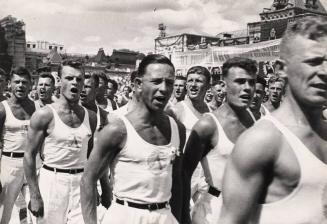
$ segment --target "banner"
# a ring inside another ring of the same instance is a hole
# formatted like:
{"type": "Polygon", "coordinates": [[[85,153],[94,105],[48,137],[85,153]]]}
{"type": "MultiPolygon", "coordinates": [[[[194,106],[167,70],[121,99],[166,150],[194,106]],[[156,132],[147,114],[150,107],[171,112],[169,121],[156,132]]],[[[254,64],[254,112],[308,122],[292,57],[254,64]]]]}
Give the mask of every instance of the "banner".
{"type": "Polygon", "coordinates": [[[279,58],[279,54],[280,50],[279,47],[281,39],[277,39],[275,40],[267,41],[256,43],[231,46],[219,47],[213,47],[205,49],[200,50],[196,50],[184,52],[177,52],[172,55],[171,59],[177,69],[186,70],[190,67],[196,65],[201,65],[207,67],[215,67],[220,66],[227,60],[234,57],[244,57],[252,59],[258,61],[274,61],[279,58]]]}

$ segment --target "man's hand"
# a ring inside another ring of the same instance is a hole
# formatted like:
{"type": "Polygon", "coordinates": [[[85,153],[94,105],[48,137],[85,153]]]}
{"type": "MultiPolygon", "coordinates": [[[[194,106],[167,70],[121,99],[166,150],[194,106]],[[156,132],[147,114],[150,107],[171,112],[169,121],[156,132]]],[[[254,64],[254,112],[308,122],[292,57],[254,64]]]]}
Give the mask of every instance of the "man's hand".
{"type": "Polygon", "coordinates": [[[43,217],[44,213],[44,205],[43,201],[41,197],[35,198],[33,200],[32,196],[31,199],[28,205],[28,208],[35,217],[43,217]]]}
{"type": "Polygon", "coordinates": [[[107,209],[109,208],[111,204],[112,196],[110,192],[103,192],[101,196],[101,204],[107,209]]]}

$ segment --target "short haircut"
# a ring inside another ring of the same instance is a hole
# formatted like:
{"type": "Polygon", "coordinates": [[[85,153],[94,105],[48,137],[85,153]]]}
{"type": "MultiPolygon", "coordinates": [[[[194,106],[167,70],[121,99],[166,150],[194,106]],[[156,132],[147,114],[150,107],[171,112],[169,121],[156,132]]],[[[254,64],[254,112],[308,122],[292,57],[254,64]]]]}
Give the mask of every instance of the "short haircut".
{"type": "Polygon", "coordinates": [[[94,73],[94,75],[98,77],[99,83],[101,78],[103,80],[105,85],[107,85],[109,80],[108,79],[105,73],[101,72],[99,73],[94,73]]]}
{"type": "Polygon", "coordinates": [[[109,82],[112,83],[114,89],[117,90],[118,88],[118,83],[113,79],[109,79],[108,82],[109,84],[109,82]]]}
{"type": "Polygon", "coordinates": [[[11,71],[10,75],[10,79],[12,78],[14,74],[20,76],[27,76],[30,81],[31,81],[31,76],[30,72],[24,67],[20,66],[15,68],[11,71]]]}
{"type": "Polygon", "coordinates": [[[275,62],[275,68],[278,64],[279,65],[281,70],[283,70],[285,65],[285,62],[281,60],[277,59],[275,62]]]}
{"type": "Polygon", "coordinates": [[[267,83],[265,79],[263,79],[265,78],[260,75],[258,75],[256,81],[256,83],[258,83],[262,85],[263,87],[263,89],[265,89],[267,85],[267,83]]]}
{"type": "Polygon", "coordinates": [[[99,80],[98,76],[97,76],[94,74],[89,73],[85,73],[85,79],[93,79],[94,80],[94,84],[95,88],[98,88],[99,84],[99,80]]]}
{"type": "Polygon", "coordinates": [[[289,24],[287,30],[286,30],[281,42],[280,47],[280,55],[283,60],[287,60],[288,58],[291,54],[289,47],[289,43],[292,43],[295,37],[295,36],[299,35],[315,41],[323,37],[327,37],[327,18],[324,16],[309,16],[296,21],[297,22],[291,23],[289,24]]]}
{"type": "Polygon", "coordinates": [[[130,79],[131,83],[134,83],[135,79],[137,76],[137,71],[133,71],[130,75],[130,79]]]}
{"type": "Polygon", "coordinates": [[[173,68],[173,72],[175,75],[175,68],[171,61],[166,57],[162,55],[158,54],[152,54],[148,55],[144,58],[143,59],[139,65],[137,75],[139,77],[143,77],[146,72],[146,69],[148,65],[153,64],[165,64],[170,66],[173,68]]]}
{"type": "Polygon", "coordinates": [[[189,74],[197,74],[202,75],[206,77],[206,80],[207,84],[210,84],[211,75],[209,71],[206,67],[200,66],[194,66],[190,68],[189,68],[186,75],[187,78],[189,74]]]}
{"type": "Polygon", "coordinates": [[[235,57],[230,59],[229,59],[223,64],[222,69],[222,73],[223,77],[226,77],[228,74],[229,69],[233,67],[238,67],[243,69],[249,73],[250,74],[256,74],[257,72],[257,62],[251,59],[239,57],[235,57]]]}
{"type": "Polygon", "coordinates": [[[286,80],[284,78],[276,76],[272,76],[268,81],[268,87],[272,84],[276,83],[277,82],[282,82],[284,87],[285,87],[286,83],[286,80]]]}
{"type": "Polygon", "coordinates": [[[184,76],[178,75],[180,76],[176,76],[175,79],[176,80],[181,80],[186,81],[186,77],[184,76]]]}
{"type": "Polygon", "coordinates": [[[52,73],[46,72],[41,72],[39,76],[39,78],[50,78],[51,81],[54,86],[55,84],[55,79],[53,75],[50,74],[52,73]]]}
{"type": "Polygon", "coordinates": [[[123,87],[123,89],[126,88],[128,88],[128,92],[131,93],[132,92],[132,88],[129,86],[127,85],[123,87]]]}
{"type": "Polygon", "coordinates": [[[77,69],[81,71],[84,75],[85,71],[83,64],[80,60],[66,60],[59,66],[58,75],[61,79],[63,67],[66,66],[73,67],[71,68],[77,69]]]}

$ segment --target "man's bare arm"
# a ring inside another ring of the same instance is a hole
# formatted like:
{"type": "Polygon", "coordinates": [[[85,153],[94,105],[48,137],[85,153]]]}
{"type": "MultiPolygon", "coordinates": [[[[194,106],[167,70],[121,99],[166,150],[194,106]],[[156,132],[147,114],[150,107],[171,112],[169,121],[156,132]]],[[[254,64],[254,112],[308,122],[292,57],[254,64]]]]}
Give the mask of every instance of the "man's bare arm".
{"type": "MultiPolygon", "coordinates": [[[[0,133],[2,137],[1,138],[3,138],[3,134],[2,134],[3,132],[4,124],[6,117],[6,115],[4,107],[2,103],[0,103],[0,133]]],[[[4,146],[0,147],[0,159],[2,155],[2,153],[3,147],[4,146]]],[[[2,191],[2,185],[0,181],[0,194],[2,191]]],[[[3,139],[1,139],[2,142],[3,139]]],[[[1,173],[1,169],[0,171],[1,173]]]]}
{"type": "Polygon", "coordinates": [[[269,130],[269,127],[262,128],[253,127],[241,135],[237,141],[229,161],[226,167],[223,182],[223,206],[219,223],[230,224],[241,224],[248,223],[251,218],[251,214],[255,214],[257,205],[260,201],[259,200],[263,195],[267,187],[265,184],[268,177],[272,170],[278,153],[278,148],[275,143],[279,140],[270,132],[261,130],[269,130]]]}
{"type": "Polygon", "coordinates": [[[183,219],[183,223],[190,223],[190,211],[189,211],[191,195],[191,179],[194,171],[208,149],[211,148],[211,140],[216,128],[215,123],[209,115],[200,119],[194,126],[188,140],[186,144],[183,161],[183,219]]]}
{"type": "Polygon", "coordinates": [[[176,156],[173,165],[172,192],[172,196],[170,202],[172,212],[177,220],[181,222],[182,217],[183,195],[182,174],[182,162],[183,150],[185,143],[186,136],[186,132],[185,128],[183,124],[177,121],[176,121],[178,126],[180,142],[179,151],[176,156]]]}
{"type": "Polygon", "coordinates": [[[109,117],[109,124],[100,131],[97,135],[93,150],[89,158],[80,184],[81,190],[81,196],[82,212],[85,224],[97,224],[96,203],[96,184],[98,179],[103,176],[106,169],[113,160],[117,154],[121,149],[124,143],[126,134],[126,130],[123,123],[120,119],[115,116],[109,117]]]}
{"type": "Polygon", "coordinates": [[[28,130],[26,144],[25,143],[24,166],[24,170],[27,181],[29,186],[31,199],[29,207],[33,215],[37,216],[43,216],[43,203],[38,184],[36,170],[36,156],[38,152],[39,152],[44,141],[45,135],[48,129],[49,124],[53,117],[52,112],[46,107],[39,110],[33,114],[30,120],[30,126],[28,130]]]}

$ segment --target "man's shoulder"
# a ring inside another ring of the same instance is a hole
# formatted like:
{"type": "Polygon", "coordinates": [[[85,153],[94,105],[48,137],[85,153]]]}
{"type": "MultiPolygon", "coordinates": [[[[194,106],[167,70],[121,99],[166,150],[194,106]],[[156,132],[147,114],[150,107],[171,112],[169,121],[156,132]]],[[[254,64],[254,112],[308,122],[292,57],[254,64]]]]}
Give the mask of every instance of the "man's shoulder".
{"type": "Polygon", "coordinates": [[[279,154],[283,143],[282,138],[282,134],[271,121],[265,120],[260,120],[253,126],[245,131],[241,135],[237,140],[235,144],[234,152],[233,154],[245,163],[249,162],[262,165],[265,165],[274,161],[275,161],[279,154]]]}
{"type": "Polygon", "coordinates": [[[32,116],[30,121],[30,125],[33,126],[43,127],[48,126],[51,121],[52,121],[53,117],[53,112],[51,108],[47,105],[45,105],[45,106],[35,111],[32,116]]]}

